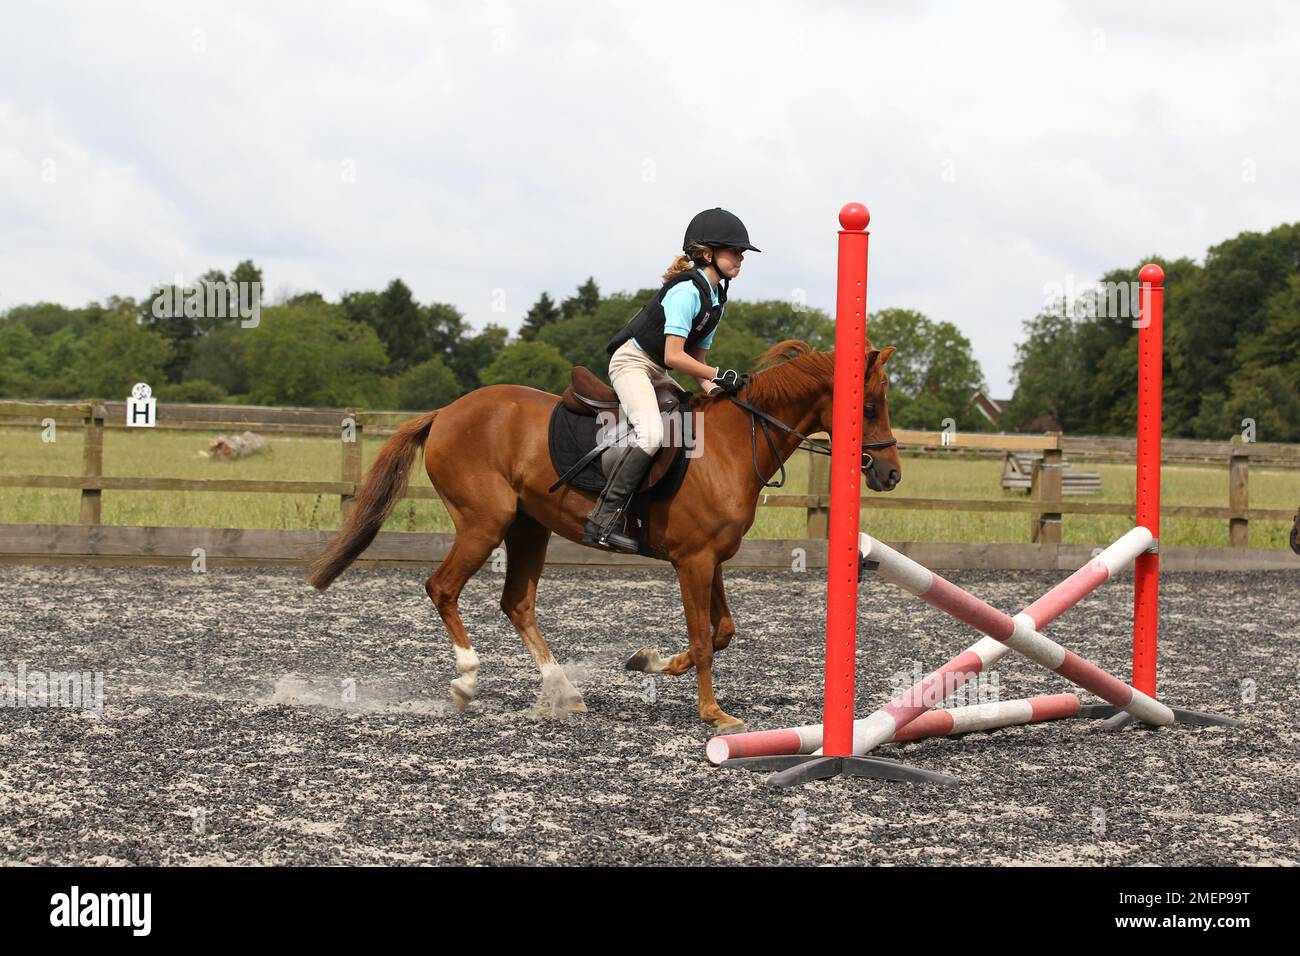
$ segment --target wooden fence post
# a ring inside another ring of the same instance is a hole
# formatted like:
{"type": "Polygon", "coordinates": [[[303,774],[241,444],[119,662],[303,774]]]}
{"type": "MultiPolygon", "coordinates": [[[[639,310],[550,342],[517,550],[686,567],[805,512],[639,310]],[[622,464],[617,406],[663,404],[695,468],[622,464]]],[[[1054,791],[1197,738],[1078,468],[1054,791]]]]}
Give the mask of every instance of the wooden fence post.
{"type": "MultiPolygon", "coordinates": [[[[1061,502],[1063,493],[1063,451],[1058,447],[1045,449],[1041,461],[1036,463],[1031,480],[1031,497],[1037,501],[1061,502]]],[[[1057,544],[1061,542],[1061,527],[1062,517],[1060,513],[1042,512],[1031,515],[1030,541],[1036,543],[1057,544]]]]}
{"type": "Polygon", "coordinates": [[[810,458],[808,474],[808,494],[818,496],[820,506],[811,505],[807,508],[806,537],[815,540],[828,539],[829,532],[830,457],[807,451],[810,458]]]}
{"type": "MultiPolygon", "coordinates": [[[[362,449],[363,427],[359,409],[349,409],[347,415],[353,423],[350,433],[345,424],[342,430],[341,480],[353,483],[358,490],[362,479],[362,449]]],[[[340,499],[340,527],[344,526],[353,513],[355,503],[353,494],[343,493],[340,499]]]]}
{"type": "Polygon", "coordinates": [[[1249,543],[1247,510],[1248,506],[1249,452],[1244,446],[1234,445],[1229,460],[1229,507],[1242,517],[1230,517],[1229,522],[1229,547],[1247,548],[1249,543]]]}
{"type": "MultiPolygon", "coordinates": [[[[83,477],[102,477],[103,461],[104,405],[96,401],[91,401],[89,417],[83,419],[83,477]]],[[[99,488],[91,489],[83,488],[81,492],[80,509],[80,523],[84,525],[97,525],[101,524],[102,506],[102,492],[99,488]]]]}

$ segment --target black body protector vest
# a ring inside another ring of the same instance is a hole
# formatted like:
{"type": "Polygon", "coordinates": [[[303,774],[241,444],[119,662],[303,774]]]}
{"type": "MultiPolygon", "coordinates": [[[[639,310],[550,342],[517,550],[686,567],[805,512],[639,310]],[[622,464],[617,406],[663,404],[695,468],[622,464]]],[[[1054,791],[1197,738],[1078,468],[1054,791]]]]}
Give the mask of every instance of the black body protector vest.
{"type": "Polygon", "coordinates": [[[607,353],[611,355],[628,340],[635,337],[643,352],[665,369],[666,318],[662,302],[665,295],[680,282],[694,281],[702,304],[683,345],[686,352],[694,348],[716,328],[726,302],[726,280],[722,280],[717,287],[719,303],[713,306],[710,283],[696,268],[673,277],[607,344],[607,353]]]}

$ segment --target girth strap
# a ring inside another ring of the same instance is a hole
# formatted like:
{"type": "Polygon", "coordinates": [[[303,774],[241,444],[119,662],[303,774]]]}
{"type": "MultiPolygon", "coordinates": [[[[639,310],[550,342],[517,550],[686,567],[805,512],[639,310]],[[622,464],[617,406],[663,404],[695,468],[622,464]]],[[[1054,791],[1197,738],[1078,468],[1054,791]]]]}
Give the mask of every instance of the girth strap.
{"type": "Polygon", "coordinates": [[[548,492],[554,492],[571,478],[582,471],[587,465],[606,450],[615,444],[616,438],[603,443],[598,443],[561,476],[548,488],[548,492]]]}

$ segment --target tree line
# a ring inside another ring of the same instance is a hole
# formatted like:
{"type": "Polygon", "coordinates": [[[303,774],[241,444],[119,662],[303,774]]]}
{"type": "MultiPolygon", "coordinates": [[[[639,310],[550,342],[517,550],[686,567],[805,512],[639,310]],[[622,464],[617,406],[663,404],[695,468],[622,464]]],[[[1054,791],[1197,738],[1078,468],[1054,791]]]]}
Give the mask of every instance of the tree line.
{"type": "MultiPolygon", "coordinates": [[[[1165,435],[1222,440],[1249,430],[1257,441],[1300,442],[1300,224],[1288,224],[1263,233],[1246,232],[1210,248],[1202,265],[1186,257],[1175,260],[1153,257],[1165,270],[1164,370],[1165,435]]],[[[1049,308],[1025,323],[1023,341],[1017,346],[1016,391],[1001,420],[1006,429],[1040,430],[1044,423],[1072,434],[1133,434],[1137,400],[1138,331],[1128,315],[1111,315],[1084,296],[1067,308],[1049,308]]],[[[1135,281],[1140,264],[1106,273],[1101,282],[1117,285],[1135,281]]]]}
{"type": "MultiPolygon", "coordinates": [[[[422,410],[439,407],[480,386],[512,382],[558,394],[567,383],[571,366],[581,364],[606,377],[606,343],[657,290],[603,294],[593,277],[558,302],[544,291],[528,311],[516,335],[494,322],[475,329],[452,304],[418,302],[405,282],[395,278],[381,291],[346,292],[333,303],[317,292],[299,293],[262,307],[255,323],[239,321],[234,291],[229,307],[211,315],[211,293],[262,282],[262,272],[246,260],[229,272],[210,270],[191,289],[208,288],[208,310],[183,307],[183,290],[154,290],[141,299],[114,296],[78,309],[50,303],[15,306],[0,316],[0,397],[30,399],[125,398],[134,382],[148,382],[160,401],[422,410]]],[[[1166,268],[1166,434],[1224,439],[1252,420],[1259,440],[1300,441],[1300,226],[1288,224],[1264,234],[1247,232],[1210,249],[1204,262],[1156,259],[1166,268]]],[[[1137,331],[1130,317],[1088,307],[1085,298],[1054,304],[1026,321],[1015,364],[1016,388],[996,427],[977,411],[972,397],[986,385],[969,340],[953,324],[902,308],[871,313],[868,328],[873,344],[898,348],[889,365],[891,421],[898,427],[940,429],[949,418],[962,430],[1061,430],[1076,434],[1132,434],[1136,404],[1137,331]]],[[[775,341],[797,337],[824,351],[833,348],[834,322],[824,310],[773,300],[749,302],[732,299],[709,354],[710,364],[746,369],[775,341]]],[[[1137,266],[1107,272],[1102,283],[1131,283],[1137,266]]]]}
{"type": "MultiPolygon", "coordinates": [[[[157,291],[142,299],[116,297],[78,309],[47,303],[14,307],[0,318],[0,398],[65,399],[125,397],[135,382],[148,382],[160,401],[424,410],[441,406],[484,384],[518,383],[558,394],[567,384],[571,367],[581,363],[607,379],[606,343],[657,290],[602,294],[593,277],[559,302],[543,291],[514,335],[496,323],[473,329],[459,310],[447,303],[420,304],[403,281],[394,278],[383,291],[348,292],[332,303],[316,292],[300,293],[262,308],[255,324],[241,322],[233,304],[219,316],[187,314],[181,303],[197,289],[262,281],[255,263],[243,261],[229,274],[210,270],[188,290],[171,290],[162,309],[157,291]]],[[[872,316],[874,338],[907,343],[889,365],[896,385],[890,410],[896,424],[937,428],[942,417],[956,417],[972,428],[981,424],[969,398],[984,383],[968,342],[954,326],[905,310],[885,310],[872,316]]],[[[834,322],[825,311],[776,301],[745,302],[732,299],[709,352],[711,364],[748,370],[772,342],[796,337],[823,351],[833,347],[834,322]]],[[[697,387],[686,376],[673,375],[686,389],[697,387]]]]}

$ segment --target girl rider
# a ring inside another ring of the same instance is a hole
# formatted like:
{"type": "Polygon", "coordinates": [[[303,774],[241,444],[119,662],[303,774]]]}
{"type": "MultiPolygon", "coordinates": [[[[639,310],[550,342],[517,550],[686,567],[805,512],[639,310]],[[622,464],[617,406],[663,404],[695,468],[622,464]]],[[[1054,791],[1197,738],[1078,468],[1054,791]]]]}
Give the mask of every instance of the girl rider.
{"type": "Polygon", "coordinates": [[[720,389],[734,392],[741,385],[738,372],[704,364],[725,305],[729,281],[739,273],[745,251],[761,251],[750,244],[746,228],[738,217],[718,207],[696,214],[686,229],[682,247],[684,254],[677,257],[663,276],[663,288],[608,344],[610,380],[635,436],[612,468],[594,510],[589,514],[582,542],[637,554],[639,543],[622,529],[622,515],[663,442],[664,429],[655,394],[655,386],[676,385],[666,372],[670,368],[692,376],[709,395],[720,389]]]}

